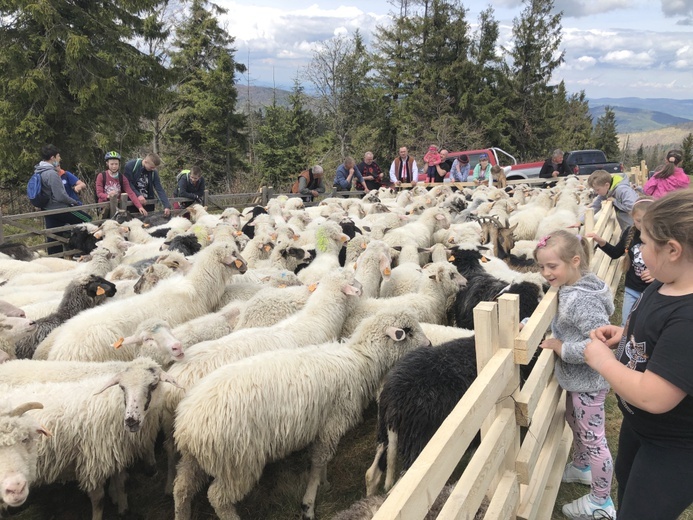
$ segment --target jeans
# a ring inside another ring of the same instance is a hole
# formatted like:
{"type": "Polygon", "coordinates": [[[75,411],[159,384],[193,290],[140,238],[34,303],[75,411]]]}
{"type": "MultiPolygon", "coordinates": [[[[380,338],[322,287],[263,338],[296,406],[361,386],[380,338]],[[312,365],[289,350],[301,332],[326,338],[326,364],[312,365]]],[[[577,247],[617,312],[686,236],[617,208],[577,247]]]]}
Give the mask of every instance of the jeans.
{"type": "Polygon", "coordinates": [[[631,310],[636,302],[640,297],[642,293],[631,288],[625,287],[623,299],[622,310],[622,319],[621,326],[625,327],[626,322],[631,310]]]}

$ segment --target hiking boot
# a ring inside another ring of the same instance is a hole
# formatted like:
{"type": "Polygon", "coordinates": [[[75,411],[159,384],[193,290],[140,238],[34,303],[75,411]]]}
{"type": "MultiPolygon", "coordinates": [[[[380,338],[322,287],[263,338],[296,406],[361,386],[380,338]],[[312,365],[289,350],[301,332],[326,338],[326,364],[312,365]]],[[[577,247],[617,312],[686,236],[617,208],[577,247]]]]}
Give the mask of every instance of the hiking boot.
{"type": "Polygon", "coordinates": [[[589,494],[577,499],[563,506],[562,511],[567,518],[575,520],[593,520],[597,519],[604,520],[616,520],[616,511],[612,500],[609,496],[604,504],[597,504],[593,502],[589,494]]]}
{"type": "Polygon", "coordinates": [[[565,467],[564,472],[562,478],[562,483],[579,483],[587,485],[591,485],[592,478],[591,471],[589,466],[583,469],[574,466],[572,462],[569,462],[565,467]]]}

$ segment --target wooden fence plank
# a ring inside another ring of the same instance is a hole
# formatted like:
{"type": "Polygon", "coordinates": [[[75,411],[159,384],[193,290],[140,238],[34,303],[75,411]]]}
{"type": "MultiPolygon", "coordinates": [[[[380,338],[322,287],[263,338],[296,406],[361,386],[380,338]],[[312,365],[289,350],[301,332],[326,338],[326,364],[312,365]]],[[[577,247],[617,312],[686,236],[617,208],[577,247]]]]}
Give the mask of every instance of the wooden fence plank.
{"type": "Polygon", "coordinates": [[[543,298],[525,326],[515,340],[514,354],[516,363],[528,365],[536,350],[557,311],[558,292],[558,288],[551,288],[543,298]]]}
{"type": "Polygon", "coordinates": [[[555,503],[559,490],[563,473],[565,468],[565,464],[572,445],[573,437],[573,432],[565,422],[563,435],[560,442],[553,465],[550,471],[547,484],[544,491],[540,504],[535,517],[538,520],[551,520],[555,503]]]}
{"type": "Polygon", "coordinates": [[[517,507],[519,503],[520,489],[516,474],[511,471],[506,471],[494,493],[483,520],[508,520],[515,519],[517,507]]]}
{"type": "Polygon", "coordinates": [[[499,414],[460,478],[453,491],[437,517],[438,520],[455,520],[472,517],[478,509],[482,502],[486,491],[491,484],[496,473],[501,466],[506,453],[512,449],[515,433],[514,413],[509,409],[504,409],[499,414]]]}
{"type": "Polygon", "coordinates": [[[519,425],[528,427],[530,423],[542,394],[553,374],[555,363],[555,359],[553,351],[549,350],[544,350],[540,354],[534,367],[530,375],[524,384],[522,390],[515,395],[516,407],[516,419],[519,425]]]}

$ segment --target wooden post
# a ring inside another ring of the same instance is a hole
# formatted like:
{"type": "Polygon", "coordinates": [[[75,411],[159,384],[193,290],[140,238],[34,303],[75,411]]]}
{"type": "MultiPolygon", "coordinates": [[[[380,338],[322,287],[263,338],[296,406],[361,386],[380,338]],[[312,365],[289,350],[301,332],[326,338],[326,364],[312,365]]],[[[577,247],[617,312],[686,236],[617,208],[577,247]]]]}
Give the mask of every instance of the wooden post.
{"type": "MultiPolygon", "coordinates": [[[[128,200],[128,196],[126,193],[122,193],[121,195],[120,193],[119,204],[121,210],[127,211],[128,200]]],[[[116,213],[112,213],[112,217],[114,214],[116,213]]],[[[112,210],[113,212],[113,207],[112,210]]]]}
{"type": "Polygon", "coordinates": [[[209,190],[207,189],[205,189],[203,197],[203,206],[207,207],[208,205],[209,190]]]}
{"type": "Polygon", "coordinates": [[[261,204],[262,206],[266,206],[268,202],[269,198],[268,191],[269,193],[268,187],[263,185],[262,189],[261,204]]]}
{"type": "Polygon", "coordinates": [[[0,244],[4,244],[4,224],[3,220],[2,209],[0,205],[0,244]]]}
{"type": "Polygon", "coordinates": [[[640,185],[644,185],[648,179],[648,175],[649,171],[645,160],[641,160],[640,167],[640,175],[641,173],[640,182],[641,180],[640,185]]]}

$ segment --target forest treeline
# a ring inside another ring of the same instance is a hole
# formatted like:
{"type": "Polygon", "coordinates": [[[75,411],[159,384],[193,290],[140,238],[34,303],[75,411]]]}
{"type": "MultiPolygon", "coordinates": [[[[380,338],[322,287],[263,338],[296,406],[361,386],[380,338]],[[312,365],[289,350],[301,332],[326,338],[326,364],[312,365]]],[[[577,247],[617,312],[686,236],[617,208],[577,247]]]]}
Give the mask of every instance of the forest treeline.
{"type": "Polygon", "coordinates": [[[0,4],[0,170],[3,186],[24,188],[42,144],[53,143],[62,151],[63,167],[90,181],[103,167],[103,154],[112,149],[129,158],[152,150],[163,158],[162,177],[171,181],[179,170],[199,163],[212,190],[231,191],[266,183],[286,188],[300,169],[322,162],[329,176],[346,154],[359,158],[368,149],[386,167],[401,145],[421,155],[430,142],[454,150],[498,145],[523,161],[546,158],[553,149],[601,148],[613,159],[621,156],[614,113],[608,107],[594,124],[584,92],[568,93],[563,83],[553,84],[551,75],[563,61],[561,15],[555,12],[553,0],[524,0],[523,12],[513,21],[513,40],[504,48],[499,42],[499,25],[490,6],[472,22],[463,3],[457,0],[395,0],[391,23],[378,28],[372,47],[367,48],[360,32],[327,40],[317,46],[311,64],[297,74],[288,107],[275,103],[256,111],[237,106],[237,84],[246,67],[235,59],[234,38],[219,21],[224,9],[207,0],[109,0],[36,2],[32,0],[8,0],[0,4]],[[308,99],[305,88],[316,93],[308,99]]]}

